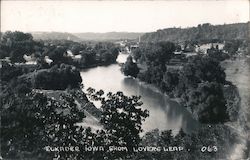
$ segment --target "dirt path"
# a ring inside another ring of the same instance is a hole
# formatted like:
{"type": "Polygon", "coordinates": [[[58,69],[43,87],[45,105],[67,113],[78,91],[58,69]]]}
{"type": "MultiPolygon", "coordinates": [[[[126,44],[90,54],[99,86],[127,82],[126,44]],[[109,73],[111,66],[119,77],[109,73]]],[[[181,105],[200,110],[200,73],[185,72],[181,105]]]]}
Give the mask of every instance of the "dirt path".
{"type": "MultiPolygon", "coordinates": [[[[85,128],[89,127],[95,131],[97,130],[101,130],[102,128],[101,124],[100,124],[98,119],[88,112],[89,111],[84,110],[84,113],[86,117],[83,120],[83,122],[79,123],[76,124],[85,128]]],[[[75,102],[79,108],[81,108],[81,104],[76,100],[75,102]]]]}
{"type": "Polygon", "coordinates": [[[230,156],[228,157],[232,160],[237,160],[248,159],[250,155],[250,60],[249,58],[247,59],[239,58],[235,60],[230,60],[226,61],[222,64],[226,69],[225,71],[227,76],[227,80],[232,82],[233,84],[237,86],[241,99],[240,114],[237,122],[228,124],[240,135],[240,143],[239,143],[234,146],[233,145],[233,150],[230,156]]]}

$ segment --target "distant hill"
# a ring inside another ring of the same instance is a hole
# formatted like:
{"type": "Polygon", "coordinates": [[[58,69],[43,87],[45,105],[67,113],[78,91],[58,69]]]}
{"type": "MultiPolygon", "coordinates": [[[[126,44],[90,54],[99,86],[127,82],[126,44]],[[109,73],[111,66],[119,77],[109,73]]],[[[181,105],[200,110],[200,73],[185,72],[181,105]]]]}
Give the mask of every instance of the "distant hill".
{"type": "Polygon", "coordinates": [[[136,39],[140,36],[144,34],[145,33],[127,32],[116,32],[98,33],[89,32],[85,33],[74,33],[56,32],[32,32],[34,39],[49,40],[60,40],[64,39],[65,40],[80,41],[89,40],[98,41],[111,40],[130,39],[136,39]]]}
{"type": "Polygon", "coordinates": [[[212,25],[208,23],[189,28],[170,28],[158,30],[155,32],[147,33],[142,36],[141,37],[141,41],[153,42],[156,41],[170,41],[175,42],[194,41],[198,41],[198,42],[215,40],[216,41],[220,41],[236,39],[248,39],[250,31],[249,30],[249,26],[250,22],[246,23],[227,24],[221,25],[212,25]]]}
{"type": "Polygon", "coordinates": [[[115,32],[99,33],[88,32],[86,33],[75,33],[73,34],[83,40],[111,40],[128,39],[136,39],[140,36],[144,34],[145,33],[129,32],[115,32]]]}
{"type": "Polygon", "coordinates": [[[74,35],[70,33],[62,32],[33,32],[31,33],[34,39],[39,40],[39,39],[42,40],[68,40],[77,41],[75,42],[81,41],[81,39],[74,35]]]}

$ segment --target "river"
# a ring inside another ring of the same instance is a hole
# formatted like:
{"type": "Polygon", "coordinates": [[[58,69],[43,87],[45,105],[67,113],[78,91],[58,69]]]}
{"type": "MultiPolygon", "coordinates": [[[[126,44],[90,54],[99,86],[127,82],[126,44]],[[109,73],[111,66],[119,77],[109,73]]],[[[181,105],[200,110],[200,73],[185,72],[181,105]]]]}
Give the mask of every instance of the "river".
{"type": "MultiPolygon", "coordinates": [[[[108,66],[100,66],[93,68],[88,69],[81,71],[81,75],[85,90],[89,87],[95,88],[97,90],[103,89],[106,93],[108,92],[113,92],[122,91],[125,95],[129,96],[134,95],[140,95],[143,103],[142,108],[149,110],[149,116],[146,120],[142,125],[144,133],[151,130],[158,128],[160,130],[172,130],[175,135],[179,131],[181,127],[184,131],[189,132],[196,130],[200,124],[195,120],[193,119],[191,114],[182,106],[181,106],[175,101],[170,99],[165,95],[155,88],[151,86],[141,82],[136,79],[124,76],[121,72],[119,64],[113,64],[108,66]]],[[[128,55],[120,53],[116,61],[120,63],[124,63],[128,55]]]]}

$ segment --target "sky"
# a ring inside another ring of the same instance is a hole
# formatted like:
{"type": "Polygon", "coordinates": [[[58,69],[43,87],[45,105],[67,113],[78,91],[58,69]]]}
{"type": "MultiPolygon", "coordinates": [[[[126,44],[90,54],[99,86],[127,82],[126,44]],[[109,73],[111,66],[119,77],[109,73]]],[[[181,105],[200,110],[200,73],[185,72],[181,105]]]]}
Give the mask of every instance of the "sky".
{"type": "Polygon", "coordinates": [[[171,27],[189,27],[204,23],[219,24],[245,22],[249,21],[249,0],[191,0],[187,1],[183,0],[149,1],[70,1],[66,0],[56,1],[39,1],[35,0],[29,1],[19,1],[3,0],[1,2],[1,31],[5,31],[9,30],[14,31],[16,30],[25,32],[44,31],[71,32],[71,33],[82,32],[109,32],[113,31],[142,32],[149,32],[171,27]]]}

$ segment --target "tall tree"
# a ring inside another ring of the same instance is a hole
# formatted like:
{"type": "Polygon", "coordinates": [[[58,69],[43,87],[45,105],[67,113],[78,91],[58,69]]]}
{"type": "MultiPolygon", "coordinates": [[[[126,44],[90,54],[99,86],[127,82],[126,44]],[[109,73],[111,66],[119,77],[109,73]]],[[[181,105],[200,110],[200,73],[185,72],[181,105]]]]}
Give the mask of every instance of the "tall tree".
{"type": "Polygon", "coordinates": [[[132,56],[129,56],[127,59],[127,60],[123,66],[122,67],[122,72],[127,76],[137,77],[138,72],[139,74],[139,69],[136,63],[133,62],[132,56]]]}
{"type": "Polygon", "coordinates": [[[113,158],[123,158],[130,155],[133,151],[133,147],[137,147],[141,140],[139,135],[142,131],[142,123],[149,115],[147,110],[142,110],[140,107],[142,104],[140,97],[136,96],[129,97],[124,95],[122,92],[113,93],[109,92],[105,98],[103,90],[96,92],[94,89],[90,88],[88,90],[88,94],[92,99],[97,100],[101,100],[101,104],[102,114],[100,122],[103,124],[106,137],[106,141],[105,146],[116,146],[127,147],[128,151],[118,153],[120,152],[108,151],[107,155],[113,158]]]}

